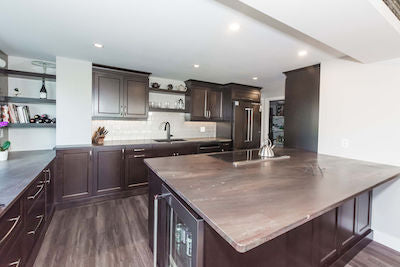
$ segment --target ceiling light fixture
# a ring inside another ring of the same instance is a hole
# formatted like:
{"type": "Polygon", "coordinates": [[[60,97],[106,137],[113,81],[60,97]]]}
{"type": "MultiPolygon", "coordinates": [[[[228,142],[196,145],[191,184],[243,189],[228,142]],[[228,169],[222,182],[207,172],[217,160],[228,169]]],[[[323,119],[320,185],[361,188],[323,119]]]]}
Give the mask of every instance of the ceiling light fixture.
{"type": "Polygon", "coordinates": [[[254,77],[251,79],[255,80],[258,80],[258,77],[254,77]]]}
{"type": "Polygon", "coordinates": [[[103,48],[103,45],[99,43],[94,43],[94,46],[97,48],[103,48]]]}
{"type": "Polygon", "coordinates": [[[198,64],[194,64],[193,67],[195,68],[199,68],[201,66],[198,64]]]}
{"type": "Polygon", "coordinates": [[[305,50],[302,50],[298,52],[298,56],[303,57],[307,55],[309,53],[305,50]]]}
{"type": "Polygon", "coordinates": [[[240,28],[240,24],[236,23],[233,23],[229,25],[229,29],[232,31],[238,31],[240,28]]]}

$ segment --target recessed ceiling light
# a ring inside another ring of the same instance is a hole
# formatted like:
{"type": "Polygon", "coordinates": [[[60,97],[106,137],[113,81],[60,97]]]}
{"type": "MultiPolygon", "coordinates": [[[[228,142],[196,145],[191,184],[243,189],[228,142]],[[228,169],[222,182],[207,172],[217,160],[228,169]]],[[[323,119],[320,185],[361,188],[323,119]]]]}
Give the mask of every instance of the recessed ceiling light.
{"type": "Polygon", "coordinates": [[[199,68],[201,66],[198,64],[194,64],[193,67],[195,68],[199,68]]]}
{"type": "Polygon", "coordinates": [[[94,46],[97,48],[103,48],[103,45],[99,43],[94,43],[94,46]]]}
{"type": "Polygon", "coordinates": [[[255,80],[258,80],[258,77],[254,77],[251,79],[255,80]]]}
{"type": "Polygon", "coordinates": [[[232,31],[238,31],[240,28],[240,24],[236,23],[233,23],[229,25],[229,29],[232,31]]]}
{"type": "Polygon", "coordinates": [[[309,53],[305,50],[302,50],[298,52],[298,56],[303,57],[307,55],[309,53]]]}

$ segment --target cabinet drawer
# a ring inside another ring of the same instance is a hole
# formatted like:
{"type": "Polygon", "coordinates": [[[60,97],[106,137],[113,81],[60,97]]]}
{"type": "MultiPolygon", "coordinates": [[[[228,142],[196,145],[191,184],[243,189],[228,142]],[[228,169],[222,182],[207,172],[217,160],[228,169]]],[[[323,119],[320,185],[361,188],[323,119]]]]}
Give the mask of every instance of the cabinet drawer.
{"type": "Polygon", "coordinates": [[[24,262],[23,255],[23,236],[22,234],[17,238],[16,238],[15,242],[9,243],[4,247],[5,248],[0,249],[0,267],[19,267],[23,266],[24,262]]]}
{"type": "Polygon", "coordinates": [[[22,225],[23,225],[22,220],[22,215],[20,201],[18,200],[7,212],[0,220],[0,248],[4,247],[7,243],[13,243],[16,238],[21,231],[22,225]]]}
{"type": "Polygon", "coordinates": [[[26,222],[25,233],[26,241],[25,239],[26,246],[29,252],[40,235],[43,229],[45,222],[45,194],[42,193],[37,200],[32,207],[30,211],[26,216],[26,222]]]}
{"type": "Polygon", "coordinates": [[[45,190],[45,184],[44,173],[41,173],[36,179],[35,181],[29,188],[25,194],[25,211],[28,213],[35,202],[45,190]]]}

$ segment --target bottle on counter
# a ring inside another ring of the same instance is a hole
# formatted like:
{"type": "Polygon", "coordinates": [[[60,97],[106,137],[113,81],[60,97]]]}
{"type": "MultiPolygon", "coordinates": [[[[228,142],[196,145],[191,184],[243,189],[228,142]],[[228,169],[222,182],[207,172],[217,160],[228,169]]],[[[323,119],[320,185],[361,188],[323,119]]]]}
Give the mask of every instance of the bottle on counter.
{"type": "Polygon", "coordinates": [[[40,92],[40,97],[38,98],[43,99],[47,99],[47,91],[45,85],[45,80],[43,77],[42,82],[42,86],[40,92]]]}

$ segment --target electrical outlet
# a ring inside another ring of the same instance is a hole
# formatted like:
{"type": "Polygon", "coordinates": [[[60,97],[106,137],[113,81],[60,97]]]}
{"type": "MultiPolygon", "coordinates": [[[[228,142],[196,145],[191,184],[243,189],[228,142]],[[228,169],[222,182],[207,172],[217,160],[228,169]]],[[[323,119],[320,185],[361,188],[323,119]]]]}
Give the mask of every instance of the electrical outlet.
{"type": "Polygon", "coordinates": [[[205,127],[203,126],[204,127],[200,127],[200,132],[205,132],[205,127]]]}
{"type": "Polygon", "coordinates": [[[349,145],[349,140],[346,138],[342,138],[341,140],[341,144],[342,148],[348,149],[346,148],[348,148],[350,144],[349,145]]]}

